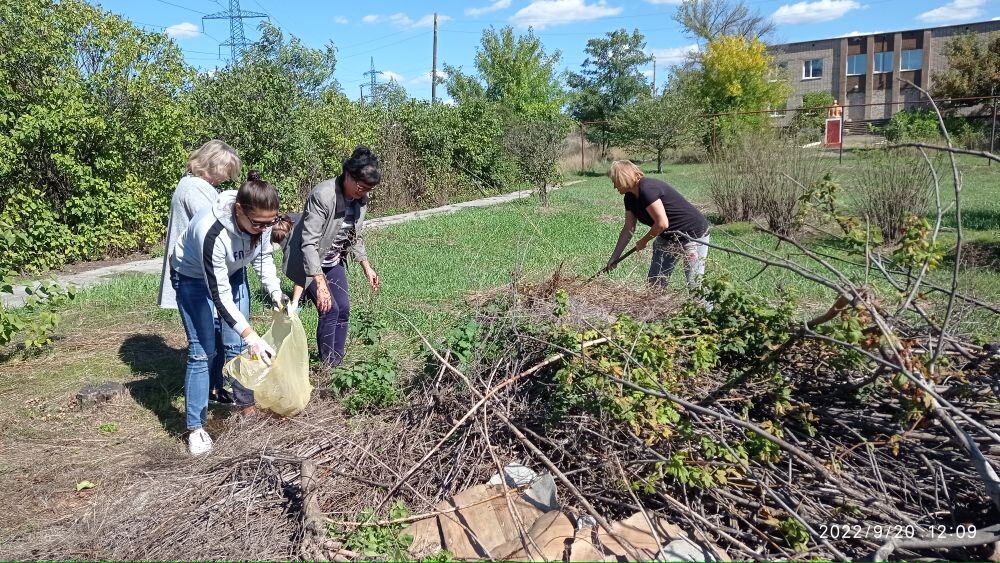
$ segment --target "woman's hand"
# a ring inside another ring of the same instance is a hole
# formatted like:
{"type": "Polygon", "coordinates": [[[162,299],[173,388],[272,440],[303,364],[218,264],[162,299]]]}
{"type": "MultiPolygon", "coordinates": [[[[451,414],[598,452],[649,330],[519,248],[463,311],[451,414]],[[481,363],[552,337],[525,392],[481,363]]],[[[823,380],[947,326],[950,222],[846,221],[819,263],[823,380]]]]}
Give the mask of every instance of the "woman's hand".
{"type": "Polygon", "coordinates": [[[332,298],[324,276],[322,282],[316,282],[316,302],[317,310],[322,314],[329,312],[332,308],[332,298]]]}
{"type": "Polygon", "coordinates": [[[380,290],[380,281],[379,277],[377,273],[367,262],[361,263],[366,277],[372,290],[376,292],[380,290]]]}
{"type": "Polygon", "coordinates": [[[646,248],[647,244],[648,244],[648,240],[644,237],[644,238],[639,239],[635,244],[636,249],[640,251],[646,248]]]}

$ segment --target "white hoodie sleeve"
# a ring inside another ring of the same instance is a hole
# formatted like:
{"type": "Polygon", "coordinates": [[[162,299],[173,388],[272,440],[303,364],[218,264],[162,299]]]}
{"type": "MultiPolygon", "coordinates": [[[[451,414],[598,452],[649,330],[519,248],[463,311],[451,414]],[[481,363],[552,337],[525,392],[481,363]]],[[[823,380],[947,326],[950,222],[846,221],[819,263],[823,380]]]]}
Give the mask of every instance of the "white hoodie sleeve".
{"type": "MultiPolygon", "coordinates": [[[[229,251],[225,243],[228,234],[223,224],[218,221],[214,221],[204,237],[202,252],[202,264],[204,275],[211,297],[219,315],[233,330],[242,335],[243,331],[250,326],[248,321],[243,315],[233,298],[233,294],[229,279],[227,260],[229,251]]],[[[272,277],[276,278],[272,262],[272,277]]]]}
{"type": "Polygon", "coordinates": [[[280,281],[276,273],[276,269],[273,259],[273,246],[271,242],[271,229],[269,228],[261,234],[261,246],[258,255],[252,260],[253,268],[257,273],[269,296],[274,292],[281,290],[280,281]]]}

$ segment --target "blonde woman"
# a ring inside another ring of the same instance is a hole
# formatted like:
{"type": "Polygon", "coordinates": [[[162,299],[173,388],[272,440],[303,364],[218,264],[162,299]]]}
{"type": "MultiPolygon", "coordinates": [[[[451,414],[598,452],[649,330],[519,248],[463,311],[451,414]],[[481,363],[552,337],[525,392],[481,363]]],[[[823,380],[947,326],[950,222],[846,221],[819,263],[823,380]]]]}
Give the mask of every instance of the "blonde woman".
{"type": "MultiPolygon", "coordinates": [[[[242,165],[240,157],[232,147],[220,140],[210,140],[191,153],[183,176],[178,183],[172,197],[169,215],[158,302],[161,308],[178,309],[174,287],[177,274],[170,265],[176,245],[196,213],[213,205],[218,195],[217,187],[227,181],[239,179],[242,165]]],[[[222,370],[225,357],[221,354],[216,357],[217,366],[212,368],[211,399],[215,402],[232,403],[231,396],[223,389],[222,370]]],[[[234,299],[245,315],[249,314],[249,292],[245,277],[240,285],[233,287],[234,299]]],[[[240,341],[229,343],[220,343],[220,347],[227,344],[232,347],[243,346],[240,341]]]]}
{"type": "Polygon", "coordinates": [[[704,272],[709,242],[709,225],[703,214],[667,183],[657,179],[645,177],[642,171],[632,162],[621,160],[612,162],[608,175],[617,191],[624,196],[625,221],[615,248],[608,262],[608,270],[613,269],[616,261],[633,236],[638,221],[651,228],[635,245],[637,250],[642,250],[653,240],[653,254],[648,276],[649,283],[661,287],[665,286],[679,256],[683,256],[688,287],[693,289],[697,286],[704,272]]]}

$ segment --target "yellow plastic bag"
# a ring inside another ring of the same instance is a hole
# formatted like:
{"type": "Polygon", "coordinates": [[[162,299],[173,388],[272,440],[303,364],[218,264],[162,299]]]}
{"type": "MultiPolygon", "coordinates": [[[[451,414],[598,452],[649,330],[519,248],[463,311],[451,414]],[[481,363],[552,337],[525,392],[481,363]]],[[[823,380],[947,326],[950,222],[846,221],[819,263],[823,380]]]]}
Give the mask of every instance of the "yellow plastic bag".
{"type": "Polygon", "coordinates": [[[249,351],[234,358],[225,365],[225,373],[247,388],[253,390],[256,406],[282,416],[293,416],[304,410],[310,399],[312,388],[309,379],[308,351],[306,336],[300,319],[296,316],[291,316],[276,310],[272,315],[272,325],[262,338],[273,347],[276,353],[269,367],[261,359],[249,357],[249,351]]]}

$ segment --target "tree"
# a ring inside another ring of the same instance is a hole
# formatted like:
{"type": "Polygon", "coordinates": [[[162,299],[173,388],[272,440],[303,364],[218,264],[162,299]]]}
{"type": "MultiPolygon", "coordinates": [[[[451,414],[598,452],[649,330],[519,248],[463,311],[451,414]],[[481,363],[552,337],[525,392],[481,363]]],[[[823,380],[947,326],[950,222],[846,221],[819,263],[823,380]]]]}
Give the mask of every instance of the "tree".
{"type": "MultiPolygon", "coordinates": [[[[702,66],[697,88],[704,108],[710,113],[732,113],[761,111],[784,103],[791,88],[786,83],[770,79],[772,62],[763,43],[757,39],[747,40],[740,36],[722,36],[709,42],[702,58],[702,66]]],[[[724,139],[743,131],[768,129],[770,125],[768,116],[763,113],[742,115],[725,115],[717,118],[716,130],[724,139]]]]}
{"type": "Polygon", "coordinates": [[[658,173],[662,172],[662,153],[669,148],[676,148],[699,141],[702,133],[702,121],[699,108],[694,99],[675,83],[670,85],[658,96],[647,96],[637,101],[624,112],[615,125],[619,133],[617,137],[623,140],[623,144],[634,149],[653,152],[656,156],[658,173]]]}
{"type": "Polygon", "coordinates": [[[747,40],[761,39],[774,31],[775,27],[771,21],[757,12],[753,12],[739,0],[683,0],[673,18],[684,27],[691,36],[711,41],[723,36],[740,36],[747,40]]]}
{"type": "Polygon", "coordinates": [[[638,29],[629,34],[626,30],[621,29],[607,33],[605,38],[595,38],[588,41],[585,51],[588,56],[585,60],[580,73],[570,73],[567,77],[567,83],[575,90],[570,105],[570,113],[577,121],[599,121],[590,128],[592,139],[600,145],[602,154],[606,156],[613,140],[613,123],[625,108],[651,89],[640,68],[650,61],[651,57],[645,53],[645,39],[638,29]]]}
{"type": "Polygon", "coordinates": [[[327,148],[318,144],[319,130],[324,125],[313,118],[326,93],[339,91],[333,76],[336,63],[333,47],[314,49],[303,46],[296,37],[286,39],[279,29],[265,22],[261,24],[262,38],[245,52],[242,58],[213,73],[201,73],[195,81],[192,93],[192,106],[198,122],[199,142],[213,137],[224,139],[239,151],[246,169],[258,169],[281,193],[283,201],[296,201],[301,192],[325,177],[329,172],[321,163],[330,161],[323,153],[327,148]]]}
{"type": "Polygon", "coordinates": [[[543,205],[548,205],[547,192],[548,184],[558,177],[558,162],[563,142],[572,125],[565,115],[556,113],[515,122],[504,134],[504,148],[517,162],[526,180],[536,189],[543,205]]]}
{"type": "MultiPolygon", "coordinates": [[[[944,50],[948,63],[944,72],[933,77],[933,94],[937,99],[991,96],[1000,93],[1000,34],[981,40],[976,34],[966,33],[955,37],[946,44],[944,50]]],[[[981,102],[973,100],[949,102],[952,107],[979,105],[981,102]]]]}
{"type": "Polygon", "coordinates": [[[561,57],[559,50],[547,55],[540,40],[530,27],[525,35],[515,36],[512,27],[508,26],[498,31],[492,28],[484,30],[475,59],[478,78],[463,74],[459,68],[446,65],[445,70],[448,75],[446,85],[449,95],[459,103],[472,98],[481,98],[500,103],[510,108],[517,114],[549,115],[558,113],[563,102],[563,93],[556,77],[555,66],[561,57]]]}

